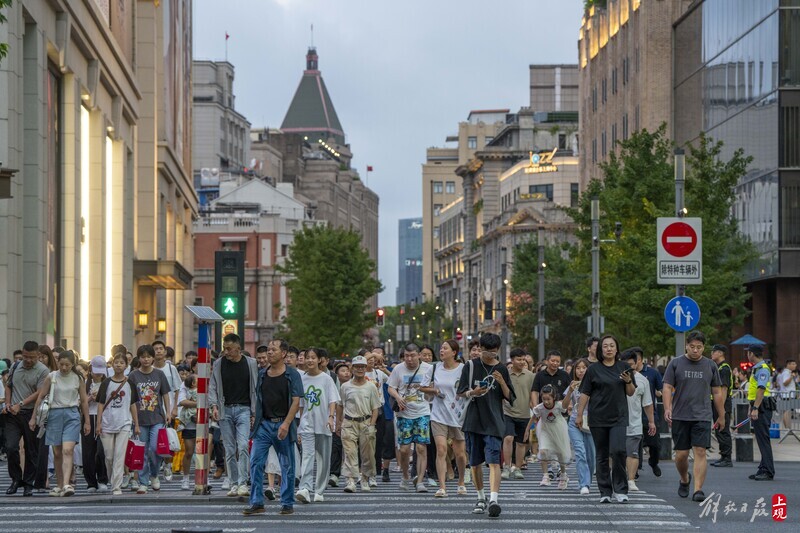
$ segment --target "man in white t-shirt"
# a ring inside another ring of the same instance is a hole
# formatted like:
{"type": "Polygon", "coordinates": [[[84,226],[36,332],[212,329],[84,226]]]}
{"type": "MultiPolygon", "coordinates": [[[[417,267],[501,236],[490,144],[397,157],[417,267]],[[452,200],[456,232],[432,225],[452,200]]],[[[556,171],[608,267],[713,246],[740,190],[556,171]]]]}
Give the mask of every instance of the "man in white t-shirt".
{"type": "MultiPolygon", "coordinates": [[[[789,397],[791,393],[796,391],[797,387],[797,362],[792,359],[788,359],[783,370],[778,374],[776,380],[778,396],[789,397]]],[[[787,429],[791,429],[791,421],[792,409],[786,409],[782,416],[783,425],[787,429]]]]}
{"type": "Polygon", "coordinates": [[[396,413],[396,436],[400,449],[400,464],[403,478],[400,484],[402,490],[412,489],[409,477],[409,463],[412,451],[411,444],[415,444],[417,456],[417,492],[428,492],[427,487],[422,482],[427,464],[427,446],[430,442],[430,407],[424,395],[419,389],[430,365],[420,360],[419,349],[415,344],[410,343],[404,347],[404,362],[394,368],[388,381],[388,392],[396,401],[399,409],[396,413]]]}
{"type": "Polygon", "coordinates": [[[638,491],[635,481],[635,476],[637,472],[640,460],[639,450],[643,435],[642,412],[643,408],[648,420],[648,434],[651,436],[655,434],[656,428],[655,424],[652,397],[650,392],[649,381],[638,371],[642,369],[643,360],[636,351],[628,350],[622,354],[622,360],[630,366],[636,386],[634,394],[627,397],[628,407],[628,424],[626,432],[626,466],[628,478],[628,491],[638,491]]]}

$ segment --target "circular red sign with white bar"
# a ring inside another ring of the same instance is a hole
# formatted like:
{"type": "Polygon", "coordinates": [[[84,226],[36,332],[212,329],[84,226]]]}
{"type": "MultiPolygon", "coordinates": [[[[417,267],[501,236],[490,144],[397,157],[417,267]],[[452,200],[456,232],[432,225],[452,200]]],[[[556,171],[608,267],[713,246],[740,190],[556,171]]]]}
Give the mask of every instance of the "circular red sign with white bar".
{"type": "Polygon", "coordinates": [[[667,253],[675,257],[684,257],[692,253],[695,249],[698,243],[698,237],[693,227],[687,223],[681,222],[674,222],[666,227],[661,235],[662,246],[667,253]]]}

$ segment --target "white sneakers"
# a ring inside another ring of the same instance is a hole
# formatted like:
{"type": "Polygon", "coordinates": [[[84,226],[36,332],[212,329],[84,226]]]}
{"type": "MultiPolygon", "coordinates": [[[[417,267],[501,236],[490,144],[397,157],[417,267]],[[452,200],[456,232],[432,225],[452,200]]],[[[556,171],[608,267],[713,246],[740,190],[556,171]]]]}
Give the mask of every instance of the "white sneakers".
{"type": "Polygon", "coordinates": [[[316,503],[320,502],[324,502],[324,496],[321,494],[316,494],[315,492],[314,497],[314,502],[316,503]]]}
{"type": "Polygon", "coordinates": [[[628,491],[631,492],[638,492],[639,490],[634,480],[629,480],[628,483],[628,491]]]}
{"type": "Polygon", "coordinates": [[[510,476],[510,471],[509,467],[505,466],[502,467],[501,475],[501,479],[506,480],[508,480],[510,476]]]}
{"type": "Polygon", "coordinates": [[[228,497],[235,497],[239,495],[238,493],[238,489],[239,489],[238,485],[232,484],[227,494],[228,497]]]}
{"type": "Polygon", "coordinates": [[[627,503],[629,499],[627,495],[623,494],[615,494],[616,501],[619,503],[627,503]]]}
{"type": "Polygon", "coordinates": [[[306,489],[299,489],[295,495],[295,501],[302,503],[310,503],[311,499],[309,491],[306,489]]]}
{"type": "Polygon", "coordinates": [[[589,495],[590,492],[589,487],[585,486],[580,488],[580,495],[585,496],[589,495]]]}
{"type": "Polygon", "coordinates": [[[158,476],[148,478],[150,479],[151,488],[155,491],[161,490],[160,489],[160,481],[158,476]]]}
{"type": "Polygon", "coordinates": [[[237,493],[238,496],[250,496],[250,489],[248,485],[246,484],[241,484],[243,485],[239,485],[237,493]]]}
{"type": "Polygon", "coordinates": [[[429,491],[428,490],[427,486],[423,483],[418,483],[416,486],[416,492],[421,493],[426,493],[429,491]]]}
{"type": "Polygon", "coordinates": [[[551,485],[551,481],[549,476],[546,472],[544,475],[543,473],[542,479],[539,484],[539,486],[549,486],[551,485]]]}
{"type": "Polygon", "coordinates": [[[184,476],[181,487],[182,490],[191,490],[188,476],[184,476]]]}
{"type": "Polygon", "coordinates": [[[354,480],[352,479],[348,479],[347,483],[344,489],[344,492],[351,493],[355,493],[356,491],[356,484],[354,480]]]}
{"type": "Polygon", "coordinates": [[[223,479],[221,487],[222,490],[228,490],[231,486],[230,480],[227,476],[223,478],[223,479]]]}
{"type": "Polygon", "coordinates": [[[369,481],[362,478],[360,482],[361,491],[363,492],[367,492],[371,491],[371,487],[369,481]]]}

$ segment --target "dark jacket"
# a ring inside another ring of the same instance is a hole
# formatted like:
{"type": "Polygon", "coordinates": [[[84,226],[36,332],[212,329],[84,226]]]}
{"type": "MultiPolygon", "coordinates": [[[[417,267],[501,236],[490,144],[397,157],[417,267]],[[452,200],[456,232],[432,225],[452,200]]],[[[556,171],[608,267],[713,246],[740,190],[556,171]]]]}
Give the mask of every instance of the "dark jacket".
{"type": "MultiPolygon", "coordinates": [[[[285,376],[287,378],[289,390],[289,404],[288,408],[291,408],[292,399],[296,397],[303,398],[303,387],[300,373],[294,367],[286,366],[285,376]]],[[[263,419],[262,394],[262,386],[264,378],[269,367],[259,369],[256,391],[255,419],[250,438],[254,437],[263,419]]],[[[295,423],[290,423],[288,437],[292,443],[297,441],[297,429],[295,423]]]]}

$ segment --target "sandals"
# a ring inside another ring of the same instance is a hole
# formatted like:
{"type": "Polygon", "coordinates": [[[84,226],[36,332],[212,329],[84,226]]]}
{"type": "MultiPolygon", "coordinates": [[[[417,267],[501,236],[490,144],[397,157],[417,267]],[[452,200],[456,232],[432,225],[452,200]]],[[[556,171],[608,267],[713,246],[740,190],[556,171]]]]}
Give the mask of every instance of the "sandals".
{"type": "Polygon", "coordinates": [[[435,494],[435,498],[446,498],[447,496],[447,494],[445,490],[443,489],[439,489],[435,494]]]}
{"type": "Polygon", "coordinates": [[[466,495],[467,495],[467,490],[466,486],[462,486],[459,486],[457,490],[457,495],[461,496],[466,495]]]}
{"type": "Polygon", "coordinates": [[[54,487],[49,491],[48,495],[52,497],[61,497],[62,495],[62,489],[58,487],[54,487]]]}
{"type": "Polygon", "coordinates": [[[71,496],[75,494],[75,490],[73,486],[71,485],[65,485],[62,490],[61,495],[61,496],[66,497],[67,497],[71,496]]]}

